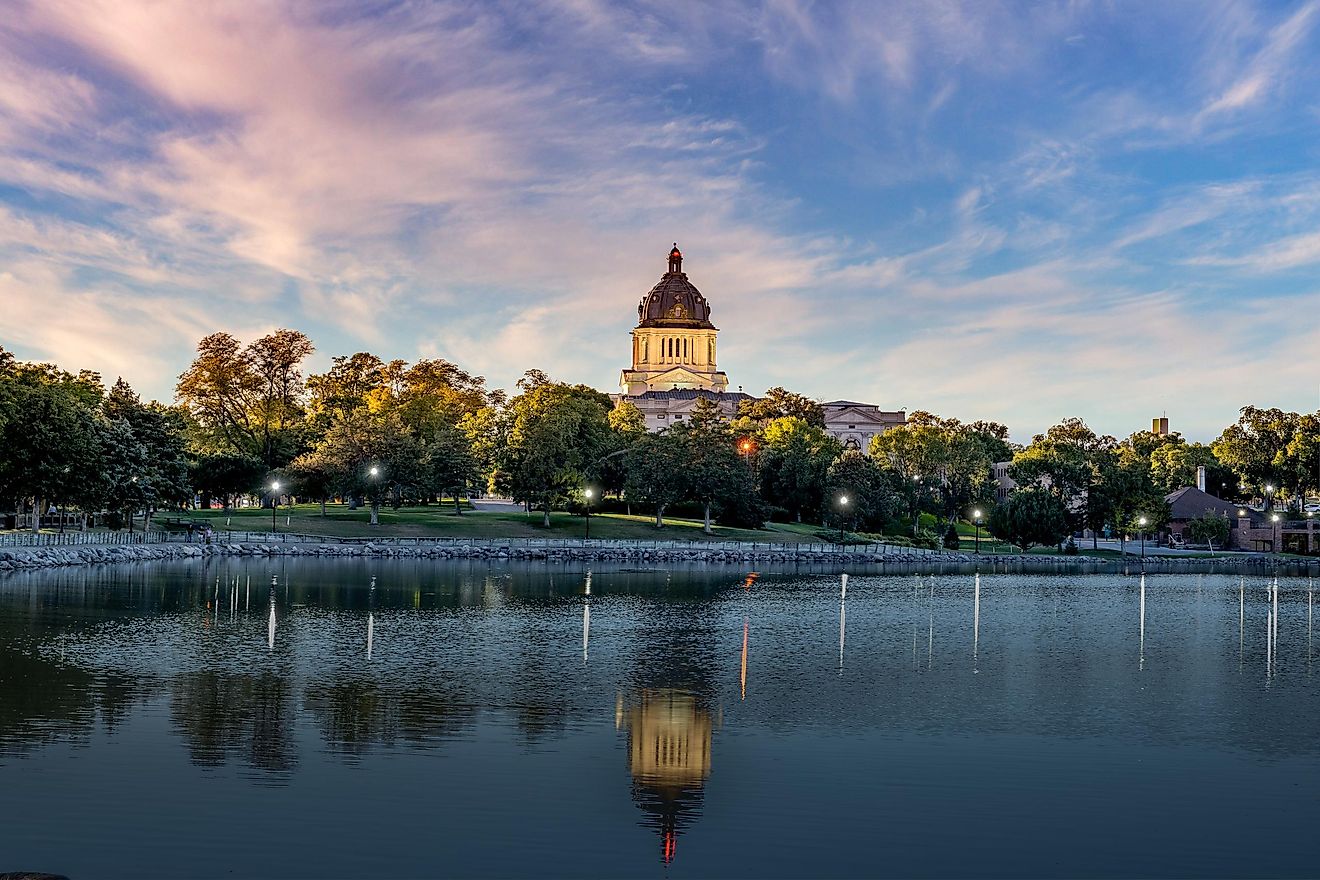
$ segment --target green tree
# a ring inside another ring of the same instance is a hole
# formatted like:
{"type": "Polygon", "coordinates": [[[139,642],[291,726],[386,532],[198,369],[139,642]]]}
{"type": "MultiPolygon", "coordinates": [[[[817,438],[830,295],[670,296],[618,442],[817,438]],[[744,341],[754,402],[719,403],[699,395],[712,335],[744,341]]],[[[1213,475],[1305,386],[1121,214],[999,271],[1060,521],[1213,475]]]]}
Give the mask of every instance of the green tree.
{"type": "Polygon", "coordinates": [[[903,500],[914,538],[918,534],[919,516],[923,510],[937,508],[938,502],[937,490],[947,458],[947,446],[944,431],[935,423],[920,421],[891,428],[873,437],[870,443],[870,454],[887,473],[891,486],[903,500]]]}
{"type": "Polygon", "coordinates": [[[1211,447],[1218,460],[1237,474],[1242,483],[1265,497],[1267,508],[1272,507],[1276,494],[1267,491],[1267,486],[1274,486],[1277,492],[1296,493],[1299,487],[1299,474],[1289,466],[1287,450],[1297,434],[1299,415],[1275,408],[1263,409],[1246,405],[1240,411],[1239,421],[1225,429],[1211,447]]]}
{"type": "Polygon", "coordinates": [[[625,492],[628,499],[651,507],[654,512],[656,529],[664,527],[664,513],[669,506],[682,500],[687,496],[686,448],[676,434],[667,431],[640,437],[624,456],[625,492]]]}
{"type": "Polygon", "coordinates": [[[1206,470],[1206,489],[1211,494],[1231,501],[1239,496],[1238,477],[1218,460],[1210,446],[1199,443],[1188,444],[1180,440],[1176,442],[1166,443],[1157,447],[1150,453],[1151,475],[1156,485],[1167,494],[1187,486],[1195,486],[1198,467],[1204,466],[1206,470]]]}
{"type": "Polygon", "coordinates": [[[99,480],[101,466],[98,424],[94,411],[86,405],[75,389],[64,383],[46,381],[37,374],[30,374],[23,380],[12,383],[7,394],[11,415],[0,429],[0,495],[31,502],[33,531],[37,531],[43,503],[63,503],[83,494],[83,489],[89,482],[99,480]]]}
{"type": "Polygon", "coordinates": [[[777,386],[767,390],[762,398],[740,401],[736,414],[738,418],[745,418],[762,424],[766,424],[776,419],[791,417],[799,418],[811,426],[823,429],[825,425],[823,404],[777,386]]]}
{"type": "Polygon", "coordinates": [[[138,497],[145,512],[144,529],[149,528],[153,514],[162,507],[176,507],[190,500],[192,496],[185,437],[186,423],[184,414],[155,403],[145,404],[122,378],[115,383],[103,403],[102,410],[107,419],[121,420],[128,425],[134,441],[141,445],[143,453],[138,472],[129,476],[133,491],[138,497]]]}
{"type": "Polygon", "coordinates": [[[1212,549],[1221,549],[1226,546],[1230,531],[1230,524],[1226,517],[1213,513],[1207,513],[1188,522],[1186,529],[1187,536],[1194,542],[1198,544],[1205,544],[1212,549]]]}
{"type": "Polygon", "coordinates": [[[205,452],[193,455],[189,467],[189,480],[200,495],[203,506],[208,508],[213,498],[219,498],[225,510],[230,508],[234,496],[258,491],[263,477],[268,472],[262,460],[250,454],[231,451],[205,452]]]}
{"type": "Polygon", "coordinates": [[[758,503],[759,497],[752,474],[737,452],[731,427],[711,400],[704,397],[698,399],[689,419],[670,429],[684,449],[687,461],[686,470],[688,496],[703,507],[703,532],[712,534],[712,515],[717,507],[733,512],[741,512],[739,519],[756,526],[763,525],[763,511],[758,503]]]}
{"type": "Polygon", "coordinates": [[[889,522],[901,516],[905,509],[904,501],[895,491],[885,473],[876,461],[856,450],[845,450],[832,462],[827,472],[824,495],[827,505],[836,505],[839,498],[848,496],[848,518],[855,528],[872,532],[883,532],[889,522]]]}
{"type": "MultiPolygon", "coordinates": [[[[772,504],[790,511],[798,522],[802,521],[803,510],[814,513],[820,510],[829,467],[843,450],[839,442],[819,428],[796,416],[775,418],[766,425],[760,459],[760,477],[765,497],[772,504]]],[[[737,438],[730,434],[730,442],[736,444],[737,438]]]]}
{"type": "Polygon", "coordinates": [[[540,381],[534,376],[520,381],[523,391],[510,401],[507,440],[496,467],[507,471],[509,490],[515,499],[537,504],[543,511],[545,528],[550,526],[550,510],[580,488],[585,481],[596,476],[600,462],[612,450],[608,415],[613,405],[608,396],[582,385],[573,386],[549,381],[540,381]]]}
{"type": "Polygon", "coordinates": [[[1025,552],[1035,545],[1057,546],[1070,534],[1067,512],[1057,494],[1038,486],[1028,486],[1014,491],[1007,500],[995,506],[989,518],[988,529],[993,536],[1019,547],[1025,552]]]}

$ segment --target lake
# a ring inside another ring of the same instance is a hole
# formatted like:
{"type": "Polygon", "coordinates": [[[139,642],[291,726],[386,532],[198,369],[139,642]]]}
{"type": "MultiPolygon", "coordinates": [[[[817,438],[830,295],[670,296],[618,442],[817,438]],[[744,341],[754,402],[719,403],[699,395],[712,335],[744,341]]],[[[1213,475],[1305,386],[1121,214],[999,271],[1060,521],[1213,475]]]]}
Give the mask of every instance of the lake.
{"type": "Polygon", "coordinates": [[[1320,681],[1313,676],[1311,581],[1212,575],[851,574],[844,599],[837,572],[597,566],[590,575],[565,565],[295,559],[214,560],[14,573],[0,581],[0,870],[45,870],[75,877],[664,876],[1315,876],[1320,854],[1320,681]]]}

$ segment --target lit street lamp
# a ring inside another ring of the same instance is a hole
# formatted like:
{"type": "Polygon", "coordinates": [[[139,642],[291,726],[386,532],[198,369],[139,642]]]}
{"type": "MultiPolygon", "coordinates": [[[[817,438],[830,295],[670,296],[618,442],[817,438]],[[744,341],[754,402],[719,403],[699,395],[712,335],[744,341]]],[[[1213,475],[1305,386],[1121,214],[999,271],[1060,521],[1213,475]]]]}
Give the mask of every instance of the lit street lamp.
{"type": "Polygon", "coordinates": [[[586,520],[586,539],[590,538],[590,526],[591,504],[594,492],[590,487],[584,489],[583,493],[586,500],[585,510],[586,520]]]}
{"type": "Polygon", "coordinates": [[[979,509],[974,509],[973,514],[976,530],[975,553],[979,556],[979,536],[982,520],[982,511],[979,509]]]}
{"type": "Polygon", "coordinates": [[[1144,562],[1145,536],[1144,530],[1149,520],[1144,516],[1139,518],[1138,523],[1140,528],[1141,546],[1141,558],[1144,562]]]}
{"type": "Polygon", "coordinates": [[[1271,514],[1271,522],[1273,523],[1272,536],[1273,549],[1276,553],[1281,551],[1281,528],[1279,524],[1281,518],[1278,513],[1271,514]]]}
{"type": "Polygon", "coordinates": [[[278,505],[280,485],[278,481],[273,481],[270,487],[272,492],[272,533],[275,533],[277,529],[276,518],[276,513],[278,505]]]}
{"type": "Polygon", "coordinates": [[[373,464],[368,470],[368,475],[373,485],[372,489],[371,508],[370,524],[374,526],[379,524],[378,519],[379,499],[377,494],[378,490],[378,483],[380,472],[380,468],[373,464]]]}
{"type": "Polygon", "coordinates": [[[847,495],[842,495],[839,499],[840,510],[839,519],[839,542],[843,545],[844,537],[844,514],[849,503],[849,499],[847,495]]]}

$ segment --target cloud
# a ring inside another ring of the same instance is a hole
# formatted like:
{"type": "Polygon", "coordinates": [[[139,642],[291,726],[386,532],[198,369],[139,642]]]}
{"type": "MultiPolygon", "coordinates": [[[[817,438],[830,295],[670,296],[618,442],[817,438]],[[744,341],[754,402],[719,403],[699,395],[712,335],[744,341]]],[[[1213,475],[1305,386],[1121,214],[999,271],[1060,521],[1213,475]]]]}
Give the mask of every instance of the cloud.
{"type": "MultiPolygon", "coordinates": [[[[387,357],[447,356],[505,386],[530,366],[609,389],[623,364],[637,300],[659,277],[670,241],[678,240],[721,328],[721,366],[752,392],[775,383],[824,397],[852,397],[1009,421],[1020,435],[1081,409],[1108,420],[1097,427],[1120,434],[1184,382],[1178,401],[1206,431],[1235,411],[1258,369],[1257,344],[1305,338],[1294,317],[1314,301],[1302,280],[1281,273],[1316,262],[1320,188],[1311,170],[1315,115],[1296,111],[1315,87],[1309,54],[1316,4],[1285,13],[1227,2],[1190,21],[1178,10],[1085,4],[706,2],[572,0],[563,4],[225,5],[69,1],[16,3],[0,30],[0,341],[24,355],[123,373],[146,392],[167,398],[199,335],[222,328],[247,338],[281,325],[307,330],[319,344],[313,370],[334,354],[371,347],[387,357]],[[1202,382],[1208,351],[1224,383],[1202,382]],[[1297,312],[1268,307],[1287,298],[1297,312]]],[[[1299,349],[1299,373],[1320,366],[1299,349]]]]}

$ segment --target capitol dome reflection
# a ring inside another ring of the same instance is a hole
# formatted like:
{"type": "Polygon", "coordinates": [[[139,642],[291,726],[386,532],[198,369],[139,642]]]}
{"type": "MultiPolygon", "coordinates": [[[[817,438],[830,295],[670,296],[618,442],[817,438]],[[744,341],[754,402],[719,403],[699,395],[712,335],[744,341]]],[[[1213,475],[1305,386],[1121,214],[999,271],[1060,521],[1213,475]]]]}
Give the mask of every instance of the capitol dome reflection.
{"type": "Polygon", "coordinates": [[[633,705],[626,706],[621,695],[616,706],[616,727],[627,726],[629,741],[629,769],[633,780],[632,797],[646,815],[642,823],[660,833],[662,844],[662,858],[667,865],[674,858],[678,836],[699,816],[703,800],[703,786],[710,772],[713,724],[711,714],[692,693],[674,689],[641,690],[633,705]]]}

